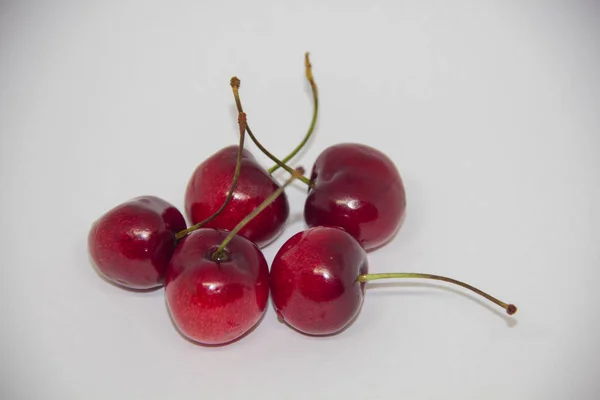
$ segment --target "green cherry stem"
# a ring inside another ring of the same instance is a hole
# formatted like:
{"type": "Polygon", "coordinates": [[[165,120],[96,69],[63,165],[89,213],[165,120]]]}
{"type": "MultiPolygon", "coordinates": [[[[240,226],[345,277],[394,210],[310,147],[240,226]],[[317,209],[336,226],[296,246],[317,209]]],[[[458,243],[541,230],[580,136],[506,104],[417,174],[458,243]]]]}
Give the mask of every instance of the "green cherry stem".
{"type": "Polygon", "coordinates": [[[186,229],[179,232],[175,235],[175,239],[179,240],[188,234],[202,227],[217,217],[226,207],[229,203],[232,197],[238,182],[241,170],[243,150],[244,146],[247,118],[246,114],[243,112],[239,112],[238,117],[239,133],[240,135],[237,154],[236,165],[231,187],[225,200],[220,208],[213,214],[204,220],[186,229]]]}
{"type": "Polygon", "coordinates": [[[218,248],[213,252],[212,257],[213,261],[221,261],[225,259],[223,253],[226,247],[239,231],[245,227],[248,223],[265,209],[283,193],[284,189],[296,179],[300,179],[304,173],[303,167],[299,167],[292,171],[292,176],[280,187],[275,191],[241,221],[236,225],[234,229],[230,231],[218,248]]]}
{"type": "MultiPolygon", "coordinates": [[[[303,148],[310,138],[314,130],[316,124],[318,113],[319,104],[318,99],[318,89],[313,77],[312,68],[309,57],[308,51],[305,55],[305,65],[306,77],[311,87],[314,107],[313,108],[313,114],[311,122],[308,130],[304,138],[300,143],[291,153],[281,160],[283,164],[289,161],[303,148]]],[[[271,174],[279,168],[278,163],[267,170],[271,174]]]]}
{"type": "MultiPolygon", "coordinates": [[[[297,174],[293,169],[270,153],[256,138],[248,124],[246,124],[246,131],[252,140],[259,149],[268,157],[279,166],[285,170],[292,175],[297,174]]],[[[239,89],[241,82],[237,77],[231,77],[230,84],[232,89],[236,104],[237,109],[239,113],[243,112],[241,101],[239,95],[239,89]]],[[[307,185],[311,187],[311,181],[302,174],[302,175],[297,178],[307,185]]]]}
{"type": "Polygon", "coordinates": [[[428,279],[442,281],[457,285],[472,291],[505,309],[508,315],[514,315],[517,311],[517,307],[513,304],[507,304],[488,294],[470,285],[460,281],[450,278],[436,275],[420,273],[377,273],[375,274],[363,274],[358,276],[358,281],[363,283],[374,280],[393,278],[409,278],[428,279]]]}

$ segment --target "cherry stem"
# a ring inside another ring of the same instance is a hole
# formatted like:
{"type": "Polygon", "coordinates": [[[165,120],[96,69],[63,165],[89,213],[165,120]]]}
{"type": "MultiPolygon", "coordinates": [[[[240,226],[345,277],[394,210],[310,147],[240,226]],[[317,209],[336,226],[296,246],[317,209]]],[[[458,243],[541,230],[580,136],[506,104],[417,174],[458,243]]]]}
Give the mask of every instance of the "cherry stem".
{"type": "MultiPolygon", "coordinates": [[[[289,173],[293,175],[299,175],[293,169],[270,153],[256,138],[252,131],[251,131],[250,127],[246,122],[246,131],[252,140],[259,149],[268,157],[279,166],[285,170],[289,173]]],[[[231,77],[230,84],[232,89],[236,104],[237,109],[239,113],[243,113],[243,109],[239,95],[239,89],[241,82],[237,77],[231,77]]],[[[302,174],[297,178],[310,187],[312,185],[309,179],[302,174]]]]}
{"type": "Polygon", "coordinates": [[[186,229],[179,232],[175,235],[175,239],[179,240],[188,234],[202,227],[217,217],[226,207],[232,198],[238,182],[241,170],[242,162],[242,157],[244,145],[247,120],[247,115],[242,112],[238,114],[238,122],[240,135],[237,154],[236,165],[231,187],[224,202],[218,210],[210,216],[202,221],[186,229]]]}
{"type": "MultiPolygon", "coordinates": [[[[312,70],[312,65],[309,58],[309,54],[308,51],[305,55],[305,65],[306,77],[311,87],[314,107],[313,108],[313,114],[311,122],[308,130],[304,138],[300,143],[291,153],[281,160],[283,164],[286,163],[290,160],[303,148],[310,138],[314,130],[317,120],[319,103],[318,102],[318,89],[313,77],[312,70]]],[[[267,170],[271,174],[279,168],[278,163],[267,170]]]]}
{"type": "Polygon", "coordinates": [[[378,273],[374,274],[363,274],[358,276],[358,282],[366,282],[379,279],[398,278],[410,278],[427,279],[443,281],[457,285],[472,291],[505,309],[508,315],[514,315],[517,311],[517,307],[512,304],[507,304],[484,292],[470,285],[460,281],[450,278],[436,275],[419,273],[378,273]]]}
{"type": "Polygon", "coordinates": [[[217,262],[224,259],[223,254],[226,247],[235,236],[242,229],[254,218],[270,205],[283,193],[284,189],[296,179],[300,179],[304,173],[303,167],[299,167],[292,171],[292,176],[281,186],[268,197],[257,207],[241,221],[237,224],[233,230],[231,230],[227,236],[215,251],[212,256],[212,260],[217,262]]]}

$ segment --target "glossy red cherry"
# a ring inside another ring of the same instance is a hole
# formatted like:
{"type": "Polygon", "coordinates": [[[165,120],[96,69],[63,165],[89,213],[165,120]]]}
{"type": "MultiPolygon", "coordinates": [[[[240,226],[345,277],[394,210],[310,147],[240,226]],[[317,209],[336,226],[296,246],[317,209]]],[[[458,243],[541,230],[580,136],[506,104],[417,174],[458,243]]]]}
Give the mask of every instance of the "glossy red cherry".
{"type": "Polygon", "coordinates": [[[316,160],[311,175],[313,185],[305,202],[304,217],[308,226],[327,226],[340,228],[351,234],[367,251],[382,245],[392,238],[400,227],[405,214],[406,202],[405,189],[400,175],[394,163],[383,153],[366,145],[347,143],[332,146],[323,151],[316,160]]]}
{"type": "Polygon", "coordinates": [[[239,338],[255,326],[265,311],[269,295],[268,266],[260,249],[246,238],[236,235],[227,245],[219,261],[213,261],[213,255],[219,246],[227,236],[228,232],[214,229],[199,229],[186,236],[178,245],[169,265],[165,283],[165,292],[168,308],[174,322],[180,333],[191,340],[202,344],[213,345],[225,344],[239,338]]]}
{"type": "Polygon", "coordinates": [[[326,335],[335,333],[343,329],[357,316],[363,301],[365,284],[358,282],[357,277],[368,272],[368,262],[366,252],[350,234],[337,228],[325,227],[314,227],[293,236],[281,247],[272,264],[270,274],[270,284],[272,301],[279,317],[293,328],[304,333],[314,335],[326,335]]]}
{"type": "Polygon", "coordinates": [[[447,282],[468,289],[505,309],[508,315],[513,315],[518,311],[515,305],[505,303],[466,283],[442,276],[422,273],[405,272],[395,273],[368,273],[367,253],[350,234],[337,228],[327,227],[313,227],[290,238],[278,252],[271,267],[270,276],[270,286],[273,304],[279,317],[290,326],[301,332],[313,335],[330,335],[342,331],[358,315],[363,301],[366,281],[394,278],[413,279],[426,279],[447,282]]]}
{"type": "Polygon", "coordinates": [[[182,215],[175,207],[164,200],[154,196],[141,196],[119,205],[110,210],[93,223],[88,236],[88,247],[92,260],[100,274],[113,283],[132,289],[151,289],[162,285],[167,267],[176,245],[175,233],[186,228],[185,221],[182,215]]]}
{"type": "MultiPolygon", "coordinates": [[[[185,212],[192,224],[196,224],[215,213],[222,205],[230,189],[236,164],[237,146],[229,146],[219,151],[199,165],[193,174],[188,184],[185,197],[185,212]]],[[[278,189],[279,185],[257,162],[253,155],[244,148],[243,153],[241,172],[231,201],[219,216],[204,226],[208,227],[227,230],[231,230],[270,195],[278,189]]],[[[289,214],[289,205],[285,192],[242,229],[239,234],[262,247],[272,241],[282,231],[289,214]]]]}

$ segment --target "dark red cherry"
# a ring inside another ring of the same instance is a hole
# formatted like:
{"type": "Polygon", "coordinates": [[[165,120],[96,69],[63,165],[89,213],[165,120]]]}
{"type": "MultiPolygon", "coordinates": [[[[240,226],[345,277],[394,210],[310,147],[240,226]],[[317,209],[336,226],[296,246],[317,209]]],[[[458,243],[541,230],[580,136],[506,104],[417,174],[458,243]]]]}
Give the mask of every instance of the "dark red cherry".
{"type": "MultiPolygon", "coordinates": [[[[213,215],[222,205],[229,192],[235,169],[238,146],[229,146],[219,151],[199,165],[193,174],[188,184],[185,197],[185,213],[193,225],[213,215]]],[[[203,227],[231,230],[280,186],[259,164],[253,155],[244,148],[240,176],[231,201],[221,214],[203,227]]],[[[278,198],[238,233],[261,247],[272,241],[282,231],[289,214],[289,204],[286,196],[284,192],[278,198]]]]}
{"type": "Polygon", "coordinates": [[[256,245],[238,234],[228,243],[218,262],[213,259],[213,255],[229,232],[213,229],[198,229],[181,240],[174,253],[168,268],[165,284],[165,294],[168,308],[174,322],[180,333],[191,340],[205,345],[216,345],[228,343],[239,338],[255,326],[265,311],[269,295],[268,266],[262,253],[256,245]]]}
{"type": "Polygon", "coordinates": [[[151,289],[162,285],[167,267],[176,245],[174,234],[186,228],[185,221],[182,215],[173,205],[155,196],[141,196],[119,205],[109,211],[94,222],[88,236],[88,248],[93,262],[100,273],[111,282],[132,289],[151,289]]]}
{"type": "Polygon", "coordinates": [[[368,272],[368,262],[366,252],[350,234],[337,228],[325,227],[313,227],[291,237],[279,250],[272,264],[270,274],[270,283],[272,302],[279,317],[293,328],[304,333],[314,335],[326,335],[335,333],[343,329],[357,316],[363,301],[365,284],[358,282],[357,277],[368,272]]]}
{"type": "Polygon", "coordinates": [[[424,273],[407,272],[387,273],[368,273],[368,264],[366,252],[351,235],[339,229],[330,227],[314,227],[295,235],[284,244],[275,257],[270,272],[270,285],[272,301],[279,317],[290,326],[303,333],[314,335],[330,335],[342,331],[358,315],[363,301],[366,282],[382,279],[425,279],[450,283],[472,291],[504,309],[510,315],[517,313],[517,307],[513,304],[503,302],[471,285],[448,277],[424,273]]]}
{"type": "Polygon", "coordinates": [[[312,170],[311,179],[313,185],[305,202],[304,217],[308,226],[327,226],[340,228],[351,234],[367,251],[382,245],[392,238],[401,225],[405,214],[406,202],[405,189],[400,175],[394,163],[383,153],[365,145],[348,143],[331,146],[322,152],[317,159],[312,170]]]}

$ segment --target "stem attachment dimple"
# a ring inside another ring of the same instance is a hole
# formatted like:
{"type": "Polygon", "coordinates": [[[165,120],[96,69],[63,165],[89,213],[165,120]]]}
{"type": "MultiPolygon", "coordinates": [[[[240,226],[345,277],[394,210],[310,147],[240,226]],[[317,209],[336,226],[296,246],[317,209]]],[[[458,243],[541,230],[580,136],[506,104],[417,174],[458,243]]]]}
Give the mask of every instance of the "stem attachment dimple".
{"type": "MultiPolygon", "coordinates": [[[[249,125],[246,122],[246,131],[251,139],[260,150],[268,157],[279,166],[285,170],[289,173],[293,175],[295,174],[294,170],[286,164],[277,158],[264,147],[257,139],[253,133],[249,125]]],[[[243,113],[243,108],[241,102],[239,94],[239,89],[241,82],[237,77],[231,77],[230,83],[235,100],[237,109],[239,113],[243,113]]],[[[302,174],[301,176],[297,178],[310,187],[312,182],[302,174]]]]}
{"type": "Polygon", "coordinates": [[[175,240],[177,241],[184,237],[188,234],[202,227],[217,217],[226,207],[229,203],[237,186],[241,170],[243,150],[244,146],[247,118],[246,114],[243,112],[239,112],[238,117],[239,133],[240,135],[235,169],[231,187],[225,200],[221,207],[213,214],[204,220],[186,229],[179,232],[175,235],[175,240]]]}
{"type": "Polygon", "coordinates": [[[505,309],[508,315],[514,315],[517,311],[517,307],[513,304],[507,304],[484,292],[470,285],[460,281],[450,278],[436,275],[420,273],[378,273],[374,274],[363,274],[358,276],[358,282],[366,282],[379,279],[402,278],[412,278],[436,280],[447,282],[457,285],[472,291],[505,309]]]}
{"type": "Polygon", "coordinates": [[[283,193],[284,189],[296,179],[299,179],[304,173],[303,167],[299,167],[292,171],[292,176],[281,186],[268,197],[257,207],[241,221],[234,228],[226,237],[221,244],[215,251],[212,256],[212,260],[217,262],[223,258],[223,254],[222,254],[226,247],[239,231],[245,227],[248,223],[265,209],[279,197],[283,193]]]}
{"type": "MultiPolygon", "coordinates": [[[[305,69],[306,77],[311,87],[313,99],[313,114],[311,122],[308,130],[305,136],[298,146],[288,155],[282,159],[282,163],[286,163],[290,160],[303,148],[310,138],[315,128],[318,114],[319,103],[318,98],[318,89],[313,77],[312,70],[312,64],[310,63],[309,54],[307,51],[305,54],[305,69]]],[[[271,174],[279,168],[279,164],[277,164],[269,168],[268,172],[271,174]]]]}

